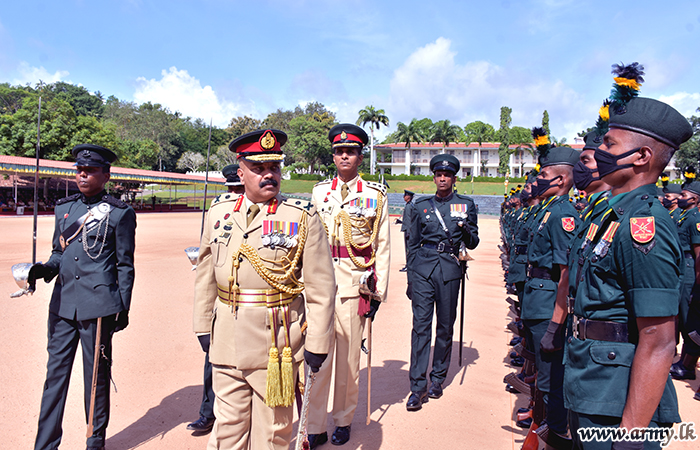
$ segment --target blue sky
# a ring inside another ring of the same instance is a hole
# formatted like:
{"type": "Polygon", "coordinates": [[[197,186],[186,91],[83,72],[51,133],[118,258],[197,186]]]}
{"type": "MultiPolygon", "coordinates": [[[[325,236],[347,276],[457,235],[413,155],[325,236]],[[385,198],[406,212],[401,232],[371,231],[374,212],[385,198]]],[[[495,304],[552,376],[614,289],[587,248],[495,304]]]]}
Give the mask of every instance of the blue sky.
{"type": "Polygon", "coordinates": [[[26,0],[6,3],[0,11],[0,81],[14,84],[65,81],[129,101],[160,103],[175,111],[225,127],[232,117],[245,114],[261,119],[278,108],[288,109],[315,100],[336,112],[339,121],[354,122],[360,109],[368,105],[385,109],[391,124],[378,135],[394,130],[398,121],[408,122],[413,118],[448,119],[461,126],[478,119],[498,127],[501,105],[513,108],[513,124],[530,128],[540,124],[543,110],[548,109],[553,136],[571,141],[577,132],[593,124],[602,100],[608,96],[612,83],[611,64],[638,61],[646,66],[646,78],[640,94],[670,103],[688,117],[700,106],[700,63],[696,54],[700,45],[700,3],[696,0],[622,2],[591,0],[402,1],[328,0],[189,1],[171,0],[77,0],[47,1],[26,0]]]}

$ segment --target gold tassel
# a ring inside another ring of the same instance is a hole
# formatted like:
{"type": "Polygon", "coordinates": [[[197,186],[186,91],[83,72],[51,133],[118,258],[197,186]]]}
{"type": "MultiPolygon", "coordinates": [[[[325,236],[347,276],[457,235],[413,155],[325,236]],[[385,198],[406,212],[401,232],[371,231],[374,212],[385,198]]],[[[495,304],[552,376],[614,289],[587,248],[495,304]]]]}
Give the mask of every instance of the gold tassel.
{"type": "Polygon", "coordinates": [[[267,372],[266,389],[266,405],[270,407],[282,406],[281,388],[280,384],[281,380],[280,376],[279,353],[277,348],[274,346],[269,349],[269,356],[267,372]]]}
{"type": "Polygon", "coordinates": [[[288,406],[292,405],[294,398],[293,364],[291,347],[285,346],[282,355],[281,369],[282,391],[282,402],[281,406],[288,406]]]}

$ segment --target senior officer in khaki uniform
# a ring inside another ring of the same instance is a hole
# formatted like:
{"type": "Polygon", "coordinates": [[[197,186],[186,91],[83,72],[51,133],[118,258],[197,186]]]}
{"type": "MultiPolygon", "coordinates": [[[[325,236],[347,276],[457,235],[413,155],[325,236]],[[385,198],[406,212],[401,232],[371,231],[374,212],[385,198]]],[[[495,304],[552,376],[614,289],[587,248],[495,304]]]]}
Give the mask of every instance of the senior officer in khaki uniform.
{"type": "Polygon", "coordinates": [[[214,200],[208,214],[200,246],[195,287],[194,330],[197,334],[211,334],[209,356],[213,369],[213,384],[216,397],[214,409],[216,419],[208,449],[287,449],[292,435],[292,407],[297,369],[302,356],[313,371],[317,372],[329,350],[333,329],[335,283],[329,248],[325,239],[325,230],[311,202],[287,199],[279,194],[282,155],[281,146],[286,142],[287,134],[276,130],[259,130],[239,137],[228,146],[238,154],[240,176],[245,186],[245,195],[222,194],[214,200]]]}
{"type": "Polygon", "coordinates": [[[670,106],[656,100],[625,94],[626,87],[638,85],[641,77],[633,71],[618,66],[614,99],[609,108],[609,130],[595,156],[599,177],[612,188],[607,210],[591,245],[580,254],[580,264],[574,309],[573,334],[566,346],[564,394],[566,405],[570,411],[570,426],[576,448],[593,449],[639,449],[659,448],[661,444],[646,433],[643,441],[584,440],[583,428],[619,427],[626,429],[667,426],[680,420],[676,395],[669,372],[675,349],[675,319],[679,306],[679,291],[683,274],[681,250],[676,225],[656,198],[655,182],[680,145],[692,136],[692,128],[684,117],[670,106]]]}
{"type": "Polygon", "coordinates": [[[330,180],[319,183],[314,187],[312,200],[326,228],[332,255],[337,285],[335,304],[335,332],[329,360],[321,368],[311,395],[308,425],[310,447],[314,448],[327,441],[327,404],[332,380],[334,387],[332,416],[336,427],[331,438],[332,444],[341,445],[349,441],[351,424],[358,403],[360,358],[363,332],[366,318],[373,320],[381,302],[386,300],[389,274],[390,252],[388,206],[385,187],[381,184],[365,181],[357,173],[362,160],[362,150],[369,138],[362,128],[352,124],[340,124],[330,130],[329,135],[338,176],[330,180]],[[360,288],[362,284],[375,288],[373,294],[361,296],[360,288]],[[333,360],[335,361],[335,378],[331,379],[333,360]]]}

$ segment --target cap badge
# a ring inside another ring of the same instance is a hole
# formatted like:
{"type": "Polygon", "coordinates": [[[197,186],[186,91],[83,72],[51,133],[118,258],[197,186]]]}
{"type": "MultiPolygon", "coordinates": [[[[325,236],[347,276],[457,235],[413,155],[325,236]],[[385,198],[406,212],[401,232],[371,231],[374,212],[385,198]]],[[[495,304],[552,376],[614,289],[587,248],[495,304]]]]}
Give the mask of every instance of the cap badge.
{"type": "Polygon", "coordinates": [[[342,131],[340,136],[343,140],[347,139],[347,133],[344,131],[342,131]]]}
{"type": "Polygon", "coordinates": [[[268,129],[263,135],[260,140],[260,146],[265,150],[270,150],[274,148],[275,146],[275,138],[274,134],[270,131],[268,129]]]}
{"type": "Polygon", "coordinates": [[[91,158],[91,154],[89,150],[84,150],[83,153],[83,157],[87,158],[91,158]]]}

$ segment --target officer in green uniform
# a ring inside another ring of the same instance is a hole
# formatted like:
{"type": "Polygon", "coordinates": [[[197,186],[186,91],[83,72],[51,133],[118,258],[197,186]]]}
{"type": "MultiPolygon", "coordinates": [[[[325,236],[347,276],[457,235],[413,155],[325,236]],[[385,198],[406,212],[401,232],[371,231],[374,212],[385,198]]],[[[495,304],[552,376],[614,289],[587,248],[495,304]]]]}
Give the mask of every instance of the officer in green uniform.
{"type": "MultiPolygon", "coordinates": [[[[573,336],[568,340],[564,389],[566,405],[570,412],[570,427],[577,449],[626,449],[659,448],[659,442],[647,442],[586,440],[582,429],[589,427],[621,427],[627,429],[660,426],[680,421],[675,391],[668,372],[673,358],[675,343],[675,316],[678,312],[679,292],[682,276],[682,254],[678,241],[677,228],[668,214],[657,201],[655,182],[679,146],[693,135],[687,120],[673,108],[659,101],[635,95],[616,95],[609,109],[609,130],[595,156],[600,177],[612,187],[608,208],[603,215],[598,232],[580,260],[574,309],[573,336]]],[[[618,86],[637,85],[640,78],[628,70],[618,70],[618,86]]]]}
{"type": "MultiPolygon", "coordinates": [[[[549,143],[543,129],[537,128],[532,131],[538,148],[541,169],[533,187],[533,195],[541,198],[541,207],[528,251],[528,279],[525,284],[521,310],[521,317],[528,331],[527,338],[534,346],[537,375],[537,390],[542,393],[540,399],[544,402],[551,440],[550,445],[558,447],[557,443],[567,434],[566,413],[563,404],[562,384],[563,378],[562,350],[564,337],[563,324],[551,321],[557,296],[565,298],[568,292],[568,248],[579,220],[579,215],[570,201],[568,193],[573,185],[573,167],[579,160],[579,153],[570,147],[549,148],[549,143]]],[[[539,401],[536,396],[535,408],[539,408],[539,401]]]]}
{"type": "MultiPolygon", "coordinates": [[[[695,372],[700,352],[700,347],[689,338],[688,333],[694,330],[689,327],[689,312],[691,305],[691,295],[694,286],[697,282],[697,275],[700,271],[700,212],[697,207],[700,202],[700,181],[692,181],[684,186],[680,197],[677,201],[679,209],[683,210],[678,220],[679,234],[681,246],[684,256],[684,275],[680,298],[679,317],[679,327],[684,341],[680,359],[671,366],[671,375],[674,379],[685,380],[694,380],[696,376],[695,372]]],[[[693,308],[697,310],[700,299],[693,296],[693,308]]]]}
{"type": "Polygon", "coordinates": [[[107,194],[104,187],[110,177],[110,166],[117,158],[112,151],[96,145],[82,144],[71,149],[77,165],[76,182],[81,192],[57,201],[55,211],[55,226],[52,254],[46,264],[34,264],[28,276],[31,285],[40,277],[47,282],[57,276],[49,307],[47,376],[43,391],[35,449],[57,449],[61,441],[62,433],[61,427],[72,366],[78,344],[82,344],[86,419],[89,415],[96,333],[101,332],[101,348],[94,405],[93,434],[87,438],[87,450],[103,449],[109,417],[109,381],[111,376],[112,334],[128,326],[128,317],[134,280],[134,257],[136,218],[134,210],[123,202],[107,194]]]}
{"type": "Polygon", "coordinates": [[[664,197],[662,201],[663,206],[667,209],[674,221],[677,221],[679,218],[682,210],[678,208],[677,201],[683,191],[680,185],[672,183],[670,183],[663,187],[664,197]]]}
{"type": "Polygon", "coordinates": [[[409,411],[419,410],[429,398],[441,398],[443,391],[443,384],[449,367],[452,345],[453,326],[456,318],[457,300],[463,270],[458,257],[461,244],[472,250],[479,244],[476,208],[472,198],[452,192],[460,164],[454,155],[441,154],[432,158],[430,164],[437,190],[436,195],[423,197],[417,201],[409,230],[408,270],[409,296],[412,300],[413,321],[410,374],[411,394],[406,405],[409,411]],[[436,316],[436,335],[432,369],[430,376],[432,382],[429,392],[426,375],[430,356],[432,321],[434,312],[436,316]]]}

